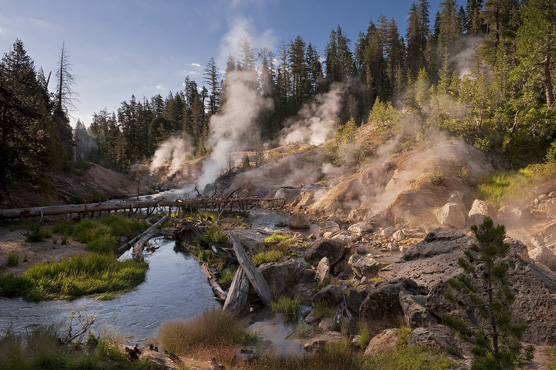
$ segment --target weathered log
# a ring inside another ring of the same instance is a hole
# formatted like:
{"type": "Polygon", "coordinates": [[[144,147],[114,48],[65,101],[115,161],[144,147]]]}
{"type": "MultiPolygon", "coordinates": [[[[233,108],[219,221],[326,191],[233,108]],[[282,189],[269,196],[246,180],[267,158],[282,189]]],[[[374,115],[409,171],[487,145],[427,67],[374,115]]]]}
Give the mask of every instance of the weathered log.
{"type": "Polygon", "coordinates": [[[125,243],[117,249],[116,248],[116,253],[121,254],[123,253],[133,245],[136,243],[146,235],[153,232],[155,230],[160,228],[158,227],[167,221],[168,217],[169,216],[165,216],[161,218],[161,219],[151,226],[141,234],[137,236],[129,241],[125,243]]]}
{"type": "Polygon", "coordinates": [[[241,265],[237,270],[235,274],[233,279],[224,304],[223,309],[228,311],[235,315],[241,312],[247,302],[249,289],[249,281],[241,265]]]}
{"type": "Polygon", "coordinates": [[[273,297],[269,287],[262,274],[254,265],[246,253],[241,244],[233,233],[230,233],[230,237],[232,241],[234,250],[236,254],[238,261],[258,295],[266,305],[270,305],[273,301],[273,297]]]}
{"type": "Polygon", "coordinates": [[[140,209],[146,209],[150,207],[160,206],[164,207],[187,206],[201,205],[206,208],[213,207],[220,204],[227,204],[230,202],[254,202],[277,201],[283,201],[285,198],[264,198],[250,197],[248,198],[227,199],[193,200],[153,200],[133,202],[105,203],[96,203],[78,204],[54,206],[24,208],[4,209],[0,209],[0,219],[18,218],[40,216],[58,215],[75,213],[79,214],[83,214],[94,211],[98,212],[124,210],[128,210],[132,213],[140,209]]]}
{"type": "Polygon", "coordinates": [[[132,255],[135,260],[141,260],[143,256],[143,250],[145,245],[148,241],[154,237],[165,234],[164,230],[159,229],[155,229],[150,232],[151,233],[146,234],[135,243],[133,247],[132,255]]]}
{"type": "Polygon", "coordinates": [[[227,296],[226,292],[222,289],[218,282],[207,263],[203,263],[202,267],[205,274],[207,278],[215,296],[218,300],[225,301],[227,296]]]}

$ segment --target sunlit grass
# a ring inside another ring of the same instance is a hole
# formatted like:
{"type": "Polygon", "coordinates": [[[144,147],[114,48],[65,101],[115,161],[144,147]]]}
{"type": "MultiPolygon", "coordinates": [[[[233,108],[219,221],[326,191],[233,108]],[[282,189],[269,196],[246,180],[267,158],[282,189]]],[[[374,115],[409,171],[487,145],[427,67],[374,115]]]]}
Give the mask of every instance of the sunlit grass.
{"type": "Polygon", "coordinates": [[[257,254],[252,257],[253,264],[256,266],[259,266],[264,263],[272,262],[276,262],[286,257],[285,253],[279,250],[270,250],[268,251],[262,252],[257,254]]]}
{"type": "Polygon", "coordinates": [[[99,255],[90,255],[85,257],[79,256],[68,258],[61,262],[49,265],[45,264],[38,264],[31,268],[23,276],[16,276],[9,274],[0,276],[0,286],[4,289],[6,296],[22,296],[27,299],[33,301],[59,299],[69,299],[85,295],[118,292],[124,292],[132,289],[144,281],[148,267],[148,263],[130,260],[121,262],[111,256],[99,255]]]}

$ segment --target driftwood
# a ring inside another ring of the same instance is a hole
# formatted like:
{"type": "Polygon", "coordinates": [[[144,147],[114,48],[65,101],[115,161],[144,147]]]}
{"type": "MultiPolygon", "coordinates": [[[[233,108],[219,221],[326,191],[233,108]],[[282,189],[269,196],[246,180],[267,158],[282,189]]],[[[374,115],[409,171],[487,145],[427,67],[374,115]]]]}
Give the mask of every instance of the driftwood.
{"type": "Polygon", "coordinates": [[[202,267],[204,272],[215,295],[217,300],[225,301],[227,296],[226,292],[222,289],[218,282],[207,263],[203,263],[202,267]]]}
{"type": "Polygon", "coordinates": [[[159,221],[152,225],[146,230],[141,234],[137,236],[129,241],[123,244],[117,250],[116,248],[116,253],[121,254],[123,253],[133,245],[136,243],[146,235],[152,233],[157,230],[158,230],[160,225],[164,223],[168,218],[168,216],[163,216],[159,221]]]}
{"type": "Polygon", "coordinates": [[[273,301],[273,297],[269,287],[262,274],[254,265],[246,253],[241,244],[233,233],[230,233],[230,237],[232,241],[234,250],[236,254],[239,264],[244,271],[259,297],[266,305],[270,305],[273,301]]]}
{"type": "Polygon", "coordinates": [[[223,309],[228,311],[235,315],[241,312],[247,302],[250,283],[243,269],[244,268],[239,267],[235,274],[229,290],[224,304],[223,309]]]}

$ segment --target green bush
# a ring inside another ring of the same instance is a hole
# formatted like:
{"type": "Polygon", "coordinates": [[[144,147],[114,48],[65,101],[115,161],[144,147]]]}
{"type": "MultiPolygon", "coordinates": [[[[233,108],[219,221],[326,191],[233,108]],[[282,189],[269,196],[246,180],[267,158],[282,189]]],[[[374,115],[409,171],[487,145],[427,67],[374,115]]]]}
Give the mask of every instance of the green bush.
{"type": "Polygon", "coordinates": [[[18,265],[19,261],[19,257],[17,253],[13,252],[10,252],[6,260],[6,262],[7,266],[12,267],[18,265]]]}
{"type": "Polygon", "coordinates": [[[292,298],[285,296],[283,296],[278,299],[278,301],[272,302],[271,306],[273,311],[278,312],[284,312],[289,319],[293,320],[297,319],[298,313],[301,307],[301,301],[300,297],[296,297],[292,298]]]}
{"type": "Polygon", "coordinates": [[[40,242],[44,240],[47,237],[48,233],[41,229],[40,225],[36,224],[38,225],[35,225],[31,226],[30,230],[23,232],[22,235],[25,236],[25,240],[28,242],[40,242]]]}
{"type": "Polygon", "coordinates": [[[273,262],[277,262],[287,256],[284,252],[277,250],[270,250],[268,251],[259,253],[252,257],[253,264],[256,266],[259,266],[264,263],[273,262]]]}

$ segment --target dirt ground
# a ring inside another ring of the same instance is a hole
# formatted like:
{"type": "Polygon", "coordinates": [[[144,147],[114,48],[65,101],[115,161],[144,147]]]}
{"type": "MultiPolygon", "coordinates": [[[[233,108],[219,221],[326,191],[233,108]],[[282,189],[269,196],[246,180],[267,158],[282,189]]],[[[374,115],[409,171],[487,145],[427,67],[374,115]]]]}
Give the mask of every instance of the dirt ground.
{"type": "Polygon", "coordinates": [[[38,263],[48,263],[59,262],[68,257],[78,255],[85,255],[91,253],[85,250],[85,245],[74,240],[70,237],[65,245],[60,244],[61,235],[55,234],[41,242],[26,242],[23,233],[27,230],[21,226],[11,227],[0,226],[0,274],[7,273],[21,274],[31,267],[38,263]],[[10,267],[6,264],[9,253],[17,253],[20,262],[15,266],[10,267]],[[53,240],[57,240],[55,245],[53,240]]]}

